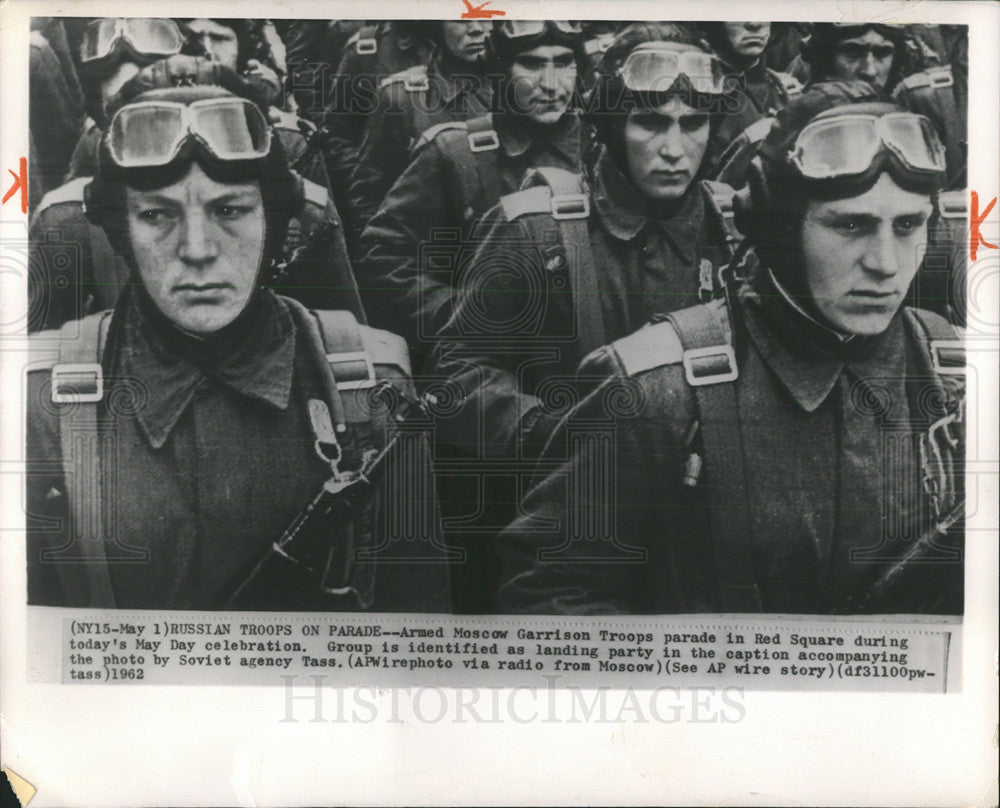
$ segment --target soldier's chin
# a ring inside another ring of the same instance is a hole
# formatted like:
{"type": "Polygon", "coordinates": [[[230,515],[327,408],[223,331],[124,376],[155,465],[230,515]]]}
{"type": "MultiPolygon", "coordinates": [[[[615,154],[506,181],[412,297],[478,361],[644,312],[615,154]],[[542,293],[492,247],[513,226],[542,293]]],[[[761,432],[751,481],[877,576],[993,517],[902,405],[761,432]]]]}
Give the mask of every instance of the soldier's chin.
{"type": "Polygon", "coordinates": [[[566,105],[558,104],[538,106],[530,112],[529,116],[534,123],[541,125],[551,125],[557,123],[562,117],[566,110],[566,105]]]}
{"type": "Polygon", "coordinates": [[[888,327],[896,312],[896,308],[862,312],[850,311],[822,312],[826,320],[838,331],[845,335],[868,336],[873,336],[883,333],[888,327]]]}
{"type": "Polygon", "coordinates": [[[175,325],[182,330],[200,337],[207,337],[223,329],[235,321],[243,309],[230,305],[219,305],[203,304],[188,307],[168,315],[175,325]]]}

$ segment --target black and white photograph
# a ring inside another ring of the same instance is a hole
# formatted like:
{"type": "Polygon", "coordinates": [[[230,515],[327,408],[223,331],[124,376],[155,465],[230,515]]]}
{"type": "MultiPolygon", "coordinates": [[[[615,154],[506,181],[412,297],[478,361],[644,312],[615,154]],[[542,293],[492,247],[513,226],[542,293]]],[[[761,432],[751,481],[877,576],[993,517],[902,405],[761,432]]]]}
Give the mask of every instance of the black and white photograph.
{"type": "Polygon", "coordinates": [[[27,374],[28,603],[109,608],[566,614],[962,614],[963,602],[965,260],[964,255],[968,82],[967,26],[815,23],[508,20],[343,21],[144,18],[32,18],[29,121],[34,172],[29,326],[40,357],[27,374]]]}
{"type": "MultiPolygon", "coordinates": [[[[659,723],[698,724],[701,687],[726,744],[745,743],[783,699],[922,699],[956,731],[971,699],[995,685],[998,295],[997,100],[1000,15],[991,3],[701,4],[622,3],[619,10],[588,3],[461,2],[365,9],[334,2],[206,4],[218,17],[151,16],[200,11],[198,4],[122,4],[69,6],[16,0],[3,9],[3,161],[2,297],[5,671],[47,716],[93,691],[151,703],[187,691],[196,704],[266,693],[239,721],[253,738],[271,726],[298,743],[329,721],[350,748],[353,724],[374,724],[392,744],[399,688],[407,690],[410,729],[431,738],[467,721],[462,693],[530,692],[536,723],[594,725],[554,711],[589,688],[619,694],[613,727],[652,735],[659,723]],[[663,689],[682,705],[664,721],[663,689]]],[[[435,793],[429,768],[410,793],[396,777],[324,791],[275,791],[247,740],[226,784],[206,789],[214,804],[522,802],[532,785],[435,793]]],[[[850,780],[828,792],[780,791],[781,804],[962,804],[986,763],[969,756],[970,775],[939,791],[850,780]]],[[[762,804],[748,776],[728,799],[716,785],[671,792],[660,774],[612,795],[607,781],[576,792],[576,802],[762,804]]],[[[107,804],[208,804],[133,782],[107,804]]],[[[508,694],[499,719],[538,740],[548,732],[520,719],[508,694]]],[[[75,791],[60,786],[37,804],[57,804],[75,791]]],[[[541,791],[547,805],[575,792],[541,791]]]]}

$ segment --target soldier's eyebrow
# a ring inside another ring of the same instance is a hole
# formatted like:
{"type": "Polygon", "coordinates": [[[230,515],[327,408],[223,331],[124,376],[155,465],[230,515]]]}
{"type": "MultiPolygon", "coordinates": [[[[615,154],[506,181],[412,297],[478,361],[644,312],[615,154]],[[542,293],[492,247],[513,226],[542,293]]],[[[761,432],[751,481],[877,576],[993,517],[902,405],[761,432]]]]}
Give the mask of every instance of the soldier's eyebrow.
{"type": "Polygon", "coordinates": [[[215,204],[231,202],[252,202],[256,200],[258,196],[253,189],[248,188],[224,192],[216,196],[211,197],[205,201],[209,204],[215,204]]]}
{"type": "Polygon", "coordinates": [[[839,209],[835,208],[828,208],[819,212],[816,218],[821,224],[828,225],[836,224],[844,221],[849,220],[866,225],[875,225],[881,221],[881,217],[866,210],[854,210],[848,207],[839,209]]]}

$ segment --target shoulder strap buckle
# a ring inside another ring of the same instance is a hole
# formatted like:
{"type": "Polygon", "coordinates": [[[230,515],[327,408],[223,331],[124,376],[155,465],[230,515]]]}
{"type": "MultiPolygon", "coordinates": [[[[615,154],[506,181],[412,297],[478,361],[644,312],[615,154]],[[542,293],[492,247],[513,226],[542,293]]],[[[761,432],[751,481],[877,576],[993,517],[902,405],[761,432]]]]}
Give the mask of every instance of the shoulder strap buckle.
{"type": "Polygon", "coordinates": [[[429,90],[429,78],[425,72],[417,75],[413,74],[405,74],[403,81],[404,89],[408,92],[421,92],[429,90]]]}
{"type": "Polygon", "coordinates": [[[573,193],[571,194],[555,194],[551,196],[551,212],[553,219],[559,220],[588,218],[590,213],[589,198],[588,194],[582,193],[573,193]]]}
{"type": "Polygon", "coordinates": [[[739,377],[735,354],[732,345],[722,344],[708,347],[685,350],[682,356],[682,362],[688,384],[695,387],[734,381],[739,377]]]}
{"type": "Polygon", "coordinates": [[[372,37],[367,37],[365,38],[359,38],[356,43],[356,52],[361,55],[369,55],[377,52],[377,40],[372,37]]]}
{"type": "Polygon", "coordinates": [[[336,381],[337,390],[353,390],[373,387],[377,382],[373,360],[367,351],[353,351],[351,352],[339,352],[326,354],[326,358],[336,381]]]}
{"type": "Polygon", "coordinates": [[[952,191],[946,191],[939,194],[938,203],[939,211],[942,218],[951,219],[963,219],[967,217],[968,211],[964,192],[952,191]]]}
{"type": "Polygon", "coordinates": [[[934,372],[941,375],[964,375],[966,363],[965,347],[963,342],[958,340],[931,340],[929,344],[930,353],[934,372]]]}
{"type": "Polygon", "coordinates": [[[103,371],[100,363],[65,363],[54,365],[51,372],[51,401],[57,404],[96,403],[103,399],[103,371]]]}
{"type": "Polygon", "coordinates": [[[952,72],[950,66],[942,66],[931,69],[927,71],[929,82],[931,88],[943,88],[952,87],[954,83],[952,72]]]}
{"type": "Polygon", "coordinates": [[[474,153],[492,150],[499,148],[499,137],[494,129],[472,132],[468,133],[468,139],[470,150],[474,153]]]}

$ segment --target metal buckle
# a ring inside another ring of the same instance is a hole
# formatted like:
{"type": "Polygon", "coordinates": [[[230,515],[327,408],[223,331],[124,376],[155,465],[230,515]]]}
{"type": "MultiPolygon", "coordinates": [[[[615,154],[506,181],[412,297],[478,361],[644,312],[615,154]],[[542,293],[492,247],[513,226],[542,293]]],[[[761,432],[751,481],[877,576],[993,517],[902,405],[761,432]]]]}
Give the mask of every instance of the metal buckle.
{"type": "MultiPolygon", "coordinates": [[[[360,361],[365,364],[367,375],[365,379],[351,379],[344,381],[336,380],[337,390],[350,390],[368,388],[374,386],[377,382],[374,366],[371,356],[368,352],[361,351],[359,352],[344,352],[327,354],[327,360],[332,366],[339,363],[356,362],[360,361]]],[[[336,368],[332,368],[335,380],[337,378],[336,368]]]]}
{"type": "Polygon", "coordinates": [[[682,356],[682,361],[688,383],[692,386],[701,386],[732,381],[738,379],[738,370],[734,351],[732,346],[727,344],[689,350],[685,351],[682,356]],[[692,360],[706,357],[724,357],[727,361],[729,370],[719,373],[696,375],[692,360]]]}
{"type": "Polygon", "coordinates": [[[952,219],[963,219],[967,217],[968,213],[964,192],[954,191],[947,191],[939,194],[938,201],[938,205],[940,214],[943,218],[952,219]]]}
{"type": "Polygon", "coordinates": [[[590,212],[588,195],[583,193],[552,195],[551,200],[551,207],[552,217],[557,220],[587,218],[590,212]]]}
{"type": "Polygon", "coordinates": [[[425,74],[420,76],[412,76],[408,75],[404,77],[404,89],[408,92],[417,92],[429,90],[429,77],[425,74]]]}
{"type": "Polygon", "coordinates": [[[358,39],[356,43],[356,51],[358,54],[367,55],[377,53],[377,40],[373,38],[365,38],[363,39],[358,39]]]}
{"type": "Polygon", "coordinates": [[[100,363],[82,363],[80,364],[58,364],[53,367],[51,373],[51,401],[58,404],[89,403],[99,402],[103,397],[103,372],[100,363]]]}
{"type": "Polygon", "coordinates": [[[954,83],[953,74],[951,69],[947,67],[939,67],[928,71],[928,75],[930,87],[934,89],[952,87],[954,83]]]}
{"type": "Polygon", "coordinates": [[[486,130],[484,131],[469,133],[468,138],[470,149],[473,153],[478,152],[497,149],[500,145],[497,133],[493,130],[486,130]]]}
{"type": "Polygon", "coordinates": [[[965,359],[965,347],[963,341],[953,340],[932,340],[930,343],[930,350],[933,370],[937,373],[943,375],[964,375],[966,366],[965,359]],[[961,352],[962,365],[954,365],[956,364],[946,365],[942,362],[942,351],[957,350],[961,352]]]}

